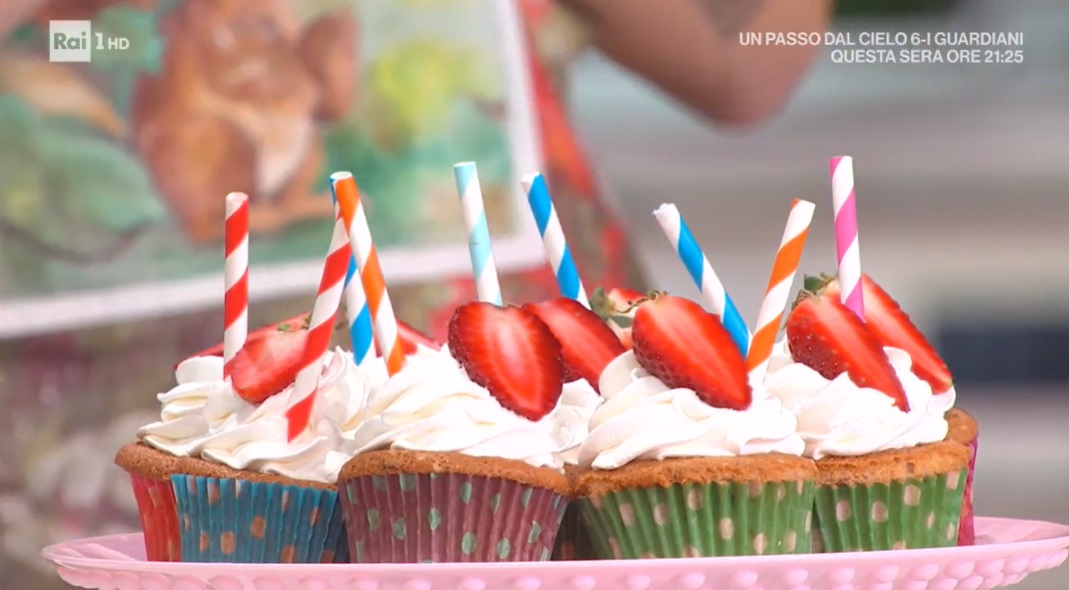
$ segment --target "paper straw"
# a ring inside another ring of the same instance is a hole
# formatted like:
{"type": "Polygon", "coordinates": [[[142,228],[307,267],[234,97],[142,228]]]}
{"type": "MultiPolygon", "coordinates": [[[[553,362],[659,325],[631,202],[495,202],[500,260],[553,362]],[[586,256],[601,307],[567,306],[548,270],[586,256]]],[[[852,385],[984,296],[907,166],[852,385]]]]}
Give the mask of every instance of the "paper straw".
{"type": "Polygon", "coordinates": [[[357,272],[356,258],[350,257],[349,267],[345,278],[344,297],[349,327],[354,362],[359,366],[375,358],[375,350],[373,344],[373,333],[372,320],[366,297],[360,280],[352,281],[357,272]]]}
{"type": "Polygon", "coordinates": [[[343,220],[339,215],[334,225],[334,230],[310,321],[309,329],[299,371],[292,390],[286,415],[288,422],[288,437],[290,441],[298,437],[308,426],[323,369],[323,358],[329,348],[336,314],[340,305],[344,287],[344,280],[350,256],[350,250],[343,220]]]}
{"type": "Polygon", "coordinates": [[[522,184],[542,238],[546,259],[554,273],[562,296],[577,301],[586,307],[590,307],[587,295],[567,243],[549,191],[543,176],[539,172],[523,176],[522,184]]]}
{"type": "MultiPolygon", "coordinates": [[[[344,283],[344,299],[349,329],[354,362],[359,366],[376,357],[373,343],[373,330],[370,310],[367,304],[367,299],[360,280],[352,281],[358,270],[355,256],[351,255],[344,283]]],[[[337,196],[333,194],[335,204],[337,207],[337,196]]],[[[331,182],[331,188],[333,193],[335,183],[331,182]]]]}
{"type": "Polygon", "coordinates": [[[374,326],[374,334],[386,363],[388,374],[392,376],[401,370],[405,363],[405,356],[396,319],[389,296],[385,281],[356,183],[349,172],[337,172],[331,175],[331,182],[350,242],[374,326]]]}
{"type": "Polygon", "coordinates": [[[234,359],[246,343],[248,332],[248,305],[249,227],[248,198],[246,194],[234,192],[227,195],[225,209],[225,262],[224,270],[225,278],[224,313],[224,378],[230,378],[234,359]]]}
{"type": "Polygon", "coordinates": [[[777,334],[790,297],[790,292],[800,261],[815,207],[812,202],[796,199],[793,203],[775,260],[759,313],[752,343],[747,359],[747,369],[752,379],[762,380],[772,354],[777,334]]]}
{"type": "Polygon", "coordinates": [[[830,173],[832,188],[835,236],[838,264],[838,274],[841,302],[864,320],[863,295],[861,281],[861,265],[852,156],[837,156],[830,159],[830,173]]]}
{"type": "Polygon", "coordinates": [[[749,349],[751,336],[745,322],[738,311],[715,272],[690,231],[675,204],[662,204],[654,213],[666,236],[676,251],[694,282],[698,286],[705,306],[712,312],[720,316],[721,322],[728,331],[745,358],[749,349]]]}
{"type": "Polygon", "coordinates": [[[503,301],[487,223],[484,205],[475,163],[465,162],[454,165],[454,173],[468,234],[468,244],[479,300],[502,306],[503,301]]]}

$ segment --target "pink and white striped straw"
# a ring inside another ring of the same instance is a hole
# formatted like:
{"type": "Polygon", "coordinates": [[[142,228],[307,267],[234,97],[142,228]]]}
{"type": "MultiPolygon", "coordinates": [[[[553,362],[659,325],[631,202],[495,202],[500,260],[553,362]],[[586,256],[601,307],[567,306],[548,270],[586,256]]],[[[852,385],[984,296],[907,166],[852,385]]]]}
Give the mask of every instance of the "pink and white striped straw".
{"type": "Polygon", "coordinates": [[[224,378],[230,378],[234,359],[244,346],[248,335],[248,305],[249,227],[248,198],[246,194],[235,192],[226,196],[225,238],[225,255],[224,336],[223,340],[224,378]]]}
{"type": "Polygon", "coordinates": [[[834,216],[834,226],[838,265],[838,274],[841,302],[864,321],[864,306],[861,281],[861,265],[852,156],[837,156],[830,159],[830,171],[834,216]]]}
{"type": "Polygon", "coordinates": [[[813,203],[795,198],[792,205],[778,251],[775,258],[764,298],[760,308],[752,342],[745,364],[752,380],[762,381],[774,349],[775,339],[790,299],[791,288],[798,268],[815,208],[813,203]]]}
{"type": "Polygon", "coordinates": [[[345,225],[339,213],[336,217],[333,233],[311,318],[309,329],[300,367],[292,390],[286,415],[288,422],[288,437],[291,442],[306,429],[309,423],[323,368],[323,358],[329,348],[335,320],[344,289],[344,282],[351,254],[345,225]]]}

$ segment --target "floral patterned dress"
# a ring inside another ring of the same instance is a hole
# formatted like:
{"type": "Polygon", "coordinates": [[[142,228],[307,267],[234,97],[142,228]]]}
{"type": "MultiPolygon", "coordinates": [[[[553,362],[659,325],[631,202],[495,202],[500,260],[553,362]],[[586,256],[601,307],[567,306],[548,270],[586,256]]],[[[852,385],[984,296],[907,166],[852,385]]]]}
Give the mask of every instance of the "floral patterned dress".
{"type": "MultiPolygon", "coordinates": [[[[192,314],[0,341],[0,490],[0,567],[8,586],[40,589],[65,587],[39,558],[40,547],[62,539],[135,530],[136,512],[129,484],[112,462],[114,452],[141,425],[155,420],[159,413],[155,393],[173,386],[172,365],[182,356],[211,345],[220,338],[221,308],[192,314]]],[[[546,0],[524,0],[521,4],[527,28],[532,81],[548,182],[553,188],[558,214],[587,287],[624,285],[642,290],[642,279],[630,255],[628,239],[568,121],[566,108],[557,89],[562,69],[560,46],[562,20],[546,0]]],[[[468,273],[445,281],[407,286],[390,290],[399,316],[440,339],[454,307],[475,298],[474,282],[468,273]]],[[[518,303],[556,296],[556,283],[548,267],[501,277],[506,299],[518,303]]],[[[251,311],[250,325],[262,325],[303,310],[309,303],[308,296],[255,305],[251,311]]],[[[79,11],[103,1],[76,3],[79,11]]],[[[347,345],[347,335],[338,333],[339,344],[347,345]]],[[[53,9],[48,18],[65,15],[53,9]]],[[[0,228],[0,250],[6,236],[0,228]]]]}

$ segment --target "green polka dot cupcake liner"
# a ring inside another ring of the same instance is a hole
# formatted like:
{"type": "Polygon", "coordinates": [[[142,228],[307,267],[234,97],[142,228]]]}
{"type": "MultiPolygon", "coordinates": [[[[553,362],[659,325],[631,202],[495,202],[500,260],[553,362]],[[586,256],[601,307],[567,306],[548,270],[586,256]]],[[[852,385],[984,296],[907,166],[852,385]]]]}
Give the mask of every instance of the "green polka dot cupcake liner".
{"type": "Polygon", "coordinates": [[[697,484],[676,484],[671,486],[627,489],[579,500],[580,512],[589,530],[595,553],[602,559],[664,558],[732,556],[808,553],[810,549],[814,482],[786,482],[732,482],[697,484]]]}
{"type": "Polygon", "coordinates": [[[341,482],[339,487],[348,534],[350,560],[354,563],[424,563],[544,561],[549,559],[569,499],[551,490],[532,487],[503,479],[444,473],[425,474],[365,475],[341,482]]]}
{"type": "Polygon", "coordinates": [[[257,482],[240,479],[174,475],[171,479],[176,498],[182,562],[269,563],[348,563],[349,557],[340,502],[336,491],[278,483],[257,482]]]}
{"type": "Polygon", "coordinates": [[[933,476],[886,483],[862,485],[817,486],[815,512],[816,521],[815,550],[826,552],[843,552],[947,547],[956,546],[967,471],[963,470],[933,476]]]}

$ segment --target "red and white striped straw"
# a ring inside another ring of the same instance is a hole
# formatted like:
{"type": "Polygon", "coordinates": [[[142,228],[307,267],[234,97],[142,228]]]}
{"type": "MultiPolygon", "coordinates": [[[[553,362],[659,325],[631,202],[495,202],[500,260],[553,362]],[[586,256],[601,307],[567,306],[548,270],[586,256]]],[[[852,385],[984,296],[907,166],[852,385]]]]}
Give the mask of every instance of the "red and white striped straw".
{"type": "Polygon", "coordinates": [[[751,380],[762,380],[773,352],[776,337],[790,298],[790,291],[796,275],[815,208],[813,203],[795,198],[792,205],[782,239],[776,255],[764,298],[760,308],[752,342],[747,358],[747,367],[751,380]]]}
{"type": "Polygon", "coordinates": [[[861,280],[861,264],[852,156],[837,156],[830,159],[829,169],[832,188],[835,238],[838,264],[838,275],[841,302],[864,321],[864,309],[861,280]]]}
{"type": "Polygon", "coordinates": [[[293,440],[305,430],[309,423],[323,368],[323,358],[329,349],[336,314],[339,308],[344,288],[344,281],[349,264],[350,250],[344,223],[339,214],[336,219],[333,233],[311,318],[300,369],[296,377],[290,398],[287,413],[289,441],[293,440]]]}
{"type": "Polygon", "coordinates": [[[388,374],[392,376],[402,369],[406,361],[397,323],[363,206],[360,197],[358,187],[351,173],[337,172],[331,175],[331,179],[341,216],[344,221],[374,325],[374,334],[386,363],[388,374]]]}
{"type": "Polygon", "coordinates": [[[249,226],[248,199],[247,194],[235,192],[226,196],[225,241],[225,255],[224,336],[223,340],[224,378],[230,378],[233,360],[245,345],[248,333],[248,304],[249,226]]]}

